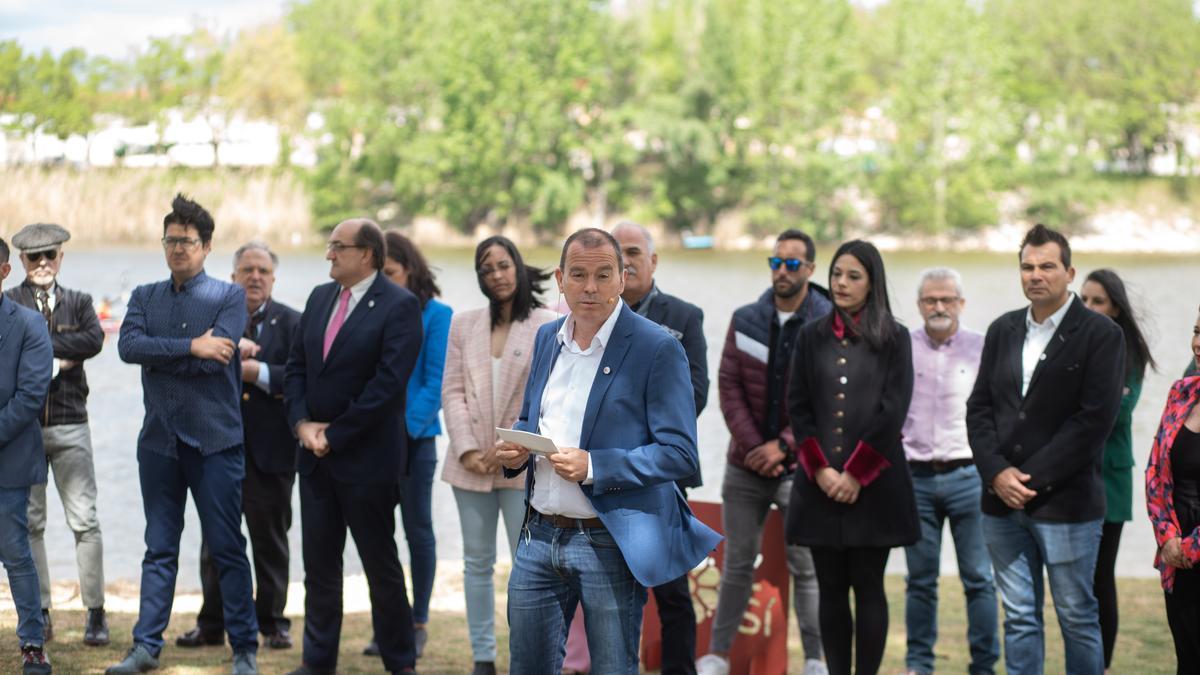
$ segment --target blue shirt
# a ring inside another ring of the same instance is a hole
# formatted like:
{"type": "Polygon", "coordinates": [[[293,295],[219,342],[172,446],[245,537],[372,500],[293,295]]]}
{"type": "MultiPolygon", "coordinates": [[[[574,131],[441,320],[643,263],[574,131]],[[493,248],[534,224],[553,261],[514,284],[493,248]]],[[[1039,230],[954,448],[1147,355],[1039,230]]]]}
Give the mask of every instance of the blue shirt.
{"type": "Polygon", "coordinates": [[[441,391],[452,311],[449,306],[431,297],[422,312],[423,340],[416,364],[407,385],[406,404],[406,425],[409,436],[418,439],[438,436],[442,432],[437,413],[441,408],[441,391]]]}
{"type": "Polygon", "coordinates": [[[230,338],[236,344],[243,334],[247,321],[244,290],[239,286],[211,278],[202,271],[176,290],[171,279],[137,287],[130,298],[120,331],[118,350],[122,361],[142,365],[145,417],[139,440],[139,451],[146,450],[176,458],[179,443],[196,448],[204,455],[210,455],[244,443],[240,406],[241,384],[241,366],[238,354],[224,367],[217,361],[193,357],[190,353],[191,340],[202,335],[211,328],[214,336],[230,338]]]}

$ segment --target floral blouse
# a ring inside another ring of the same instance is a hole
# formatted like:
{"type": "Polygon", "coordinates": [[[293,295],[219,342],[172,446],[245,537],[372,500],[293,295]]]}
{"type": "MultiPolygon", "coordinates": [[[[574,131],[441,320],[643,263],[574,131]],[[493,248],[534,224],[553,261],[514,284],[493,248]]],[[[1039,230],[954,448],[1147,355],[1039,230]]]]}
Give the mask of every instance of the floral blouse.
{"type": "Polygon", "coordinates": [[[1188,533],[1182,533],[1174,508],[1174,483],[1171,465],[1170,454],[1177,435],[1192,408],[1200,398],[1200,375],[1184,378],[1175,382],[1168,396],[1161,422],[1153,443],[1146,473],[1146,504],[1159,550],[1155,557],[1154,564],[1161,574],[1163,588],[1169,592],[1174,588],[1175,568],[1168,565],[1162,558],[1161,549],[1166,542],[1173,538],[1182,537],[1182,550],[1184,555],[1194,562],[1200,563],[1200,528],[1188,533]]]}

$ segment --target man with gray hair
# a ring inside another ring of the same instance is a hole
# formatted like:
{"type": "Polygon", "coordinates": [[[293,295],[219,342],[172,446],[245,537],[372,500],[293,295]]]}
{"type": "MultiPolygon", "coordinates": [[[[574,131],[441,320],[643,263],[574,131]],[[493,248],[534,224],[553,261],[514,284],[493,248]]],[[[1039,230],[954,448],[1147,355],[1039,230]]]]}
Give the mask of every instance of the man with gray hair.
{"type": "MultiPolygon", "coordinates": [[[[705,407],[708,397],[707,347],[703,329],[703,312],[699,307],[661,291],[654,280],[658,259],[651,234],[640,224],[630,221],[622,221],[611,232],[620,245],[626,274],[626,280],[622,298],[634,312],[660,325],[681,343],[687,356],[697,418],[705,407]]],[[[663,675],[695,674],[696,619],[687,574],[653,589],[661,625],[663,675]]],[[[698,468],[695,474],[676,482],[685,495],[688,488],[700,487],[703,482],[698,468]]]]}
{"type": "MultiPolygon", "coordinates": [[[[232,281],[245,289],[248,322],[240,343],[242,382],[242,411],[246,460],[242,492],[242,508],[250,538],[256,582],[255,607],[259,631],[269,649],[291,648],[290,620],[284,616],[288,587],[290,555],[287,535],[292,521],[291,498],[295,479],[296,445],[288,424],[283,398],[284,370],[301,313],[273,299],[272,294],[278,257],[264,242],[252,241],[241,246],[234,254],[232,281]]],[[[218,573],[206,542],[201,542],[200,569],[203,599],[195,627],[175,639],[178,647],[194,647],[223,644],[225,628],[218,573]]]]}
{"type": "MultiPolygon", "coordinates": [[[[88,611],[82,642],[93,647],[110,643],[104,608],[103,542],[97,512],[97,488],[87,410],[88,387],[83,363],[99,354],[105,338],[89,294],[63,287],[57,280],[63,260],[62,244],[69,240],[70,232],[55,223],[28,224],[11,238],[26,273],[22,283],[6,292],[8,298],[37,312],[44,318],[54,351],[49,393],[39,417],[46,459],[54,477],[68,525],[74,534],[81,600],[88,611]]],[[[51,584],[44,537],[47,520],[46,484],[32,485],[28,513],[30,542],[37,568],[46,641],[54,637],[49,612],[51,605],[51,584]]]]}
{"type": "Polygon", "coordinates": [[[938,578],[943,524],[949,518],[967,605],[971,673],[991,673],[999,655],[996,597],[989,558],[982,531],[982,513],[979,507],[981,483],[968,442],[966,427],[966,403],[976,379],[984,341],[983,334],[960,327],[959,318],[965,303],[960,273],[947,267],[923,271],[918,286],[918,308],[925,324],[911,331],[915,387],[903,431],[903,443],[912,476],[922,534],[920,541],[905,548],[908,570],[905,612],[907,635],[906,666],[910,674],[928,674],[934,671],[934,645],[937,635],[938,578]]]}

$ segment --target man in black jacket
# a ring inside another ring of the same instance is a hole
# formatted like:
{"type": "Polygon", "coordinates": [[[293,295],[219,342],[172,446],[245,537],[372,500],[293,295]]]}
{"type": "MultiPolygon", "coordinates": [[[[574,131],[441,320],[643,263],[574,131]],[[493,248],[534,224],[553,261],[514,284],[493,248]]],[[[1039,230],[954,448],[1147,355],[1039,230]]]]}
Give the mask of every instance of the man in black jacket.
{"type": "MultiPolygon", "coordinates": [[[[96,507],[97,491],[87,408],[88,387],[83,362],[99,354],[105,338],[89,294],[61,287],[57,280],[63,259],[62,244],[71,238],[67,229],[55,224],[39,223],[27,225],[11,238],[27,274],[22,284],[5,292],[10,299],[40,313],[45,318],[54,352],[50,390],[40,419],[44,448],[65,512],[67,524],[74,532],[81,598],[88,611],[83,640],[85,644],[95,646],[110,643],[104,608],[103,545],[96,507]]],[[[51,600],[50,580],[44,538],[46,522],[46,483],[31,488],[29,507],[30,541],[37,567],[47,642],[53,637],[49,615],[51,600]]]]}
{"type": "MultiPolygon", "coordinates": [[[[245,289],[248,318],[246,330],[239,343],[243,384],[241,407],[247,457],[242,492],[242,507],[250,537],[256,581],[255,606],[259,630],[270,649],[291,648],[290,620],[284,616],[288,587],[290,554],[287,535],[292,521],[292,495],[296,470],[296,442],[289,428],[283,398],[284,369],[301,314],[271,297],[279,258],[265,243],[251,241],[235,251],[232,281],[245,289]]],[[[202,541],[200,566],[203,600],[195,627],[176,638],[176,646],[187,647],[223,644],[225,629],[218,573],[208,547],[202,541]]]]}
{"type": "MultiPolygon", "coordinates": [[[[706,342],[703,331],[703,314],[700,308],[659,290],[654,280],[657,263],[652,237],[644,227],[630,221],[623,221],[611,232],[620,245],[627,275],[622,299],[638,314],[660,325],[682,343],[688,359],[697,417],[706,405],[709,385],[707,370],[706,342]]],[[[662,674],[695,673],[696,620],[687,575],[653,589],[658,608],[662,632],[662,674]]],[[[699,469],[694,475],[677,483],[682,490],[698,487],[703,483],[699,469]]]]}
{"type": "Polygon", "coordinates": [[[1075,276],[1066,237],[1039,224],[1026,233],[1019,254],[1022,288],[1031,306],[1001,315],[987,330],[977,381],[967,404],[968,440],[985,489],[982,497],[983,527],[1005,609],[1005,661],[1009,674],[1042,673],[1045,631],[1042,623],[1043,567],[1049,582],[1065,645],[1065,673],[1102,673],[1104,667],[1097,601],[1093,593],[1094,571],[1105,510],[1105,490],[1101,475],[1103,447],[1118,412],[1122,390],[1124,347],[1121,329],[1107,317],[1087,310],[1067,288],[1075,276]]]}

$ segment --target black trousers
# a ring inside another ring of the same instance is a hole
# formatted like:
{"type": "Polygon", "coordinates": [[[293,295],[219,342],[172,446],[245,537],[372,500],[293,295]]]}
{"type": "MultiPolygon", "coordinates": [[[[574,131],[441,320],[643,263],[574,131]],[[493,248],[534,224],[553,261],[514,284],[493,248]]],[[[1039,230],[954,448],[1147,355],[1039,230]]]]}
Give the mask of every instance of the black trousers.
{"type": "MultiPolygon", "coordinates": [[[[267,636],[290,628],[290,620],[284,616],[288,588],[290,556],[287,536],[292,522],[291,500],[295,473],[273,474],[261,472],[251,457],[245,459],[245,475],[242,488],[242,507],[250,537],[256,586],[255,595],[255,609],[260,633],[267,636]]],[[[207,544],[202,538],[200,554],[200,572],[203,600],[197,619],[197,626],[206,634],[222,634],[225,628],[218,573],[207,544]]]]}
{"type": "Polygon", "coordinates": [[[819,587],[819,621],[827,666],[831,675],[849,675],[852,671],[852,648],[857,637],[857,652],[855,674],[870,675],[878,672],[886,645],[888,622],[888,607],[884,584],[884,571],[890,548],[844,548],[810,547],[819,587]],[[853,589],[856,610],[851,615],[849,595],[853,589]]]}
{"type": "Polygon", "coordinates": [[[1172,592],[1164,593],[1168,623],[1173,636],[1177,661],[1177,672],[1181,675],[1200,672],[1200,567],[1187,570],[1177,569],[1172,592]]]}
{"type": "Polygon", "coordinates": [[[1104,522],[1102,528],[1102,532],[1094,576],[1094,593],[1099,603],[1099,620],[1102,638],[1105,668],[1110,668],[1116,638],[1118,631],[1118,605],[1115,578],[1115,566],[1123,524],[1122,522],[1104,522]]]}
{"type": "Polygon", "coordinates": [[[685,574],[679,578],[653,588],[661,626],[662,656],[661,675],[695,675],[696,619],[689,584],[688,575],[685,574]]]}
{"type": "Polygon", "coordinates": [[[413,619],[395,539],[395,510],[399,500],[399,483],[373,484],[352,484],[339,482],[330,475],[322,462],[313,471],[299,480],[306,590],[303,662],[311,668],[336,671],[342,621],[343,577],[343,554],[348,530],[353,538],[368,581],[374,632],[385,670],[394,671],[416,666],[413,619]]]}

